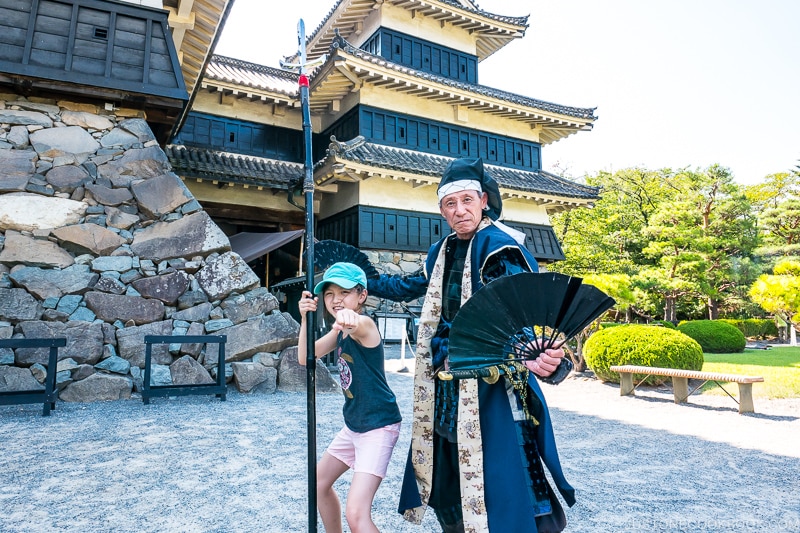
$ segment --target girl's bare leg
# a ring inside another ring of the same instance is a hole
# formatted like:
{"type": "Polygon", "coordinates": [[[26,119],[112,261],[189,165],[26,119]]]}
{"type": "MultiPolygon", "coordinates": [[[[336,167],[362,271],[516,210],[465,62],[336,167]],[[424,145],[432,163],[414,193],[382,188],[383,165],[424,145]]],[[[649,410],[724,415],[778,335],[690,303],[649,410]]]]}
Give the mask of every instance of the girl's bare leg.
{"type": "Polygon", "coordinates": [[[350,468],[347,465],[325,452],[317,465],[317,504],[323,524],[327,533],[342,533],[341,505],[338,496],[333,488],[334,482],[345,472],[350,468]]]}
{"type": "Polygon", "coordinates": [[[380,533],[371,518],[371,509],[375,495],[382,480],[381,478],[371,474],[356,472],[353,476],[350,489],[348,494],[345,513],[348,524],[353,533],[380,533]]]}

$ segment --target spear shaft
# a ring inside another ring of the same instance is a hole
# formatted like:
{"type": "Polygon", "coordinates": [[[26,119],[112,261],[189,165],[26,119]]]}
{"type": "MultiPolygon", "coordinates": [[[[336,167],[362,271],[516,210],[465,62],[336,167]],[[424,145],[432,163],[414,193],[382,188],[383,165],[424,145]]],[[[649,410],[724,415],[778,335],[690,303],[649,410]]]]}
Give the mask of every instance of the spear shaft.
{"type": "MultiPolygon", "coordinates": [[[[301,18],[298,23],[298,49],[300,57],[298,79],[302,113],[302,122],[305,156],[303,189],[305,200],[305,243],[306,265],[306,288],[313,291],[314,283],[314,191],[312,141],[312,129],[309,99],[309,81],[306,73],[305,24],[301,18]]],[[[308,466],[308,532],[317,532],[317,482],[316,467],[317,463],[316,442],[316,359],[315,348],[316,326],[316,312],[309,312],[307,316],[306,341],[307,352],[306,359],[307,406],[308,466]]]]}
{"type": "MultiPolygon", "coordinates": [[[[316,312],[308,313],[307,330],[307,357],[306,361],[307,383],[307,422],[308,444],[308,496],[309,518],[308,531],[313,532],[317,531],[316,474],[316,361],[315,346],[316,312]]],[[[306,213],[305,221],[306,227],[306,286],[312,291],[314,286],[314,245],[313,186],[311,144],[311,129],[308,99],[308,82],[306,78],[306,86],[301,85],[301,98],[303,102],[303,117],[304,143],[306,147],[305,178],[303,188],[305,197],[306,213]]],[[[301,75],[301,79],[306,76],[301,75]]]]}
{"type": "MultiPolygon", "coordinates": [[[[305,230],[306,288],[313,291],[315,266],[314,259],[314,202],[313,198],[314,188],[313,171],[312,128],[309,97],[309,81],[305,70],[310,66],[315,66],[324,62],[327,56],[322,56],[309,63],[307,59],[304,20],[300,19],[297,26],[299,64],[291,64],[281,61],[281,67],[288,69],[296,69],[299,73],[298,81],[301,104],[304,148],[305,155],[303,189],[305,200],[305,230]]],[[[317,479],[316,470],[317,462],[316,439],[316,369],[317,361],[315,352],[316,328],[316,312],[307,312],[306,343],[307,348],[306,361],[308,460],[308,532],[317,532],[317,479]]],[[[294,188],[289,193],[289,202],[298,207],[294,200],[294,188]]]]}

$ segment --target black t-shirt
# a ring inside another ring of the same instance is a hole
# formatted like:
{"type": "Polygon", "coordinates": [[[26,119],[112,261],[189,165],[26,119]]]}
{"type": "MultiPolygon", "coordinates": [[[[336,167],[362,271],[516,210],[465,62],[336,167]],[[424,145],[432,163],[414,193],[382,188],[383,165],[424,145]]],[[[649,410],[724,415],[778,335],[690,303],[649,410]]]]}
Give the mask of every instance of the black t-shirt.
{"type": "Polygon", "coordinates": [[[384,368],[384,355],[383,342],[372,348],[367,348],[359,344],[349,336],[344,337],[340,332],[337,345],[338,362],[341,384],[345,398],[343,413],[346,426],[354,432],[362,433],[400,422],[401,416],[394,394],[386,380],[384,368]]]}
{"type": "Polygon", "coordinates": [[[442,316],[449,322],[451,322],[460,308],[463,276],[463,272],[470,242],[470,240],[464,240],[454,237],[449,239],[446,245],[445,278],[443,282],[442,316]]]}

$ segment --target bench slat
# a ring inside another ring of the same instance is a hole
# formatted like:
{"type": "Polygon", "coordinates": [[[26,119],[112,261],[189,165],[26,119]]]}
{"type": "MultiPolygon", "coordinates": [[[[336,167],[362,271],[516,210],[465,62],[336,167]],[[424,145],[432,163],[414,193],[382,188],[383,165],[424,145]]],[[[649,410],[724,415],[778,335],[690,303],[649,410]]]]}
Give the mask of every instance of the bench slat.
{"type": "Polygon", "coordinates": [[[713,381],[719,381],[741,383],[748,383],[763,382],[765,378],[758,376],[752,376],[706,372],[698,371],[652,367],[629,365],[623,365],[621,366],[612,366],[608,369],[613,372],[621,373],[644,374],[656,375],[713,381]]]}
{"type": "Polygon", "coordinates": [[[634,395],[636,387],[633,383],[633,374],[667,376],[672,378],[675,403],[686,403],[690,394],[688,390],[688,379],[696,379],[705,381],[724,382],[733,382],[738,383],[740,400],[736,400],[730,393],[725,392],[739,404],[739,413],[754,413],[752,394],[752,383],[764,381],[763,377],[738,375],[676,369],[628,365],[621,366],[611,366],[610,370],[620,375],[620,392],[622,396],[634,395]]]}

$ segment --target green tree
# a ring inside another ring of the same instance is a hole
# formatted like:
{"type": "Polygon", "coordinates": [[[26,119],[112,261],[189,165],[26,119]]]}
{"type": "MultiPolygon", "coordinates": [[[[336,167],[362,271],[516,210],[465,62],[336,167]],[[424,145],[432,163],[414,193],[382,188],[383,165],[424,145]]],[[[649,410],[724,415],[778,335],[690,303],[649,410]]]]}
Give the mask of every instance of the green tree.
{"type": "Polygon", "coordinates": [[[764,238],[767,245],[762,249],[762,253],[767,256],[795,256],[800,255],[800,197],[795,196],[786,199],[774,206],[765,210],[760,217],[760,224],[764,232],[764,238]]]}
{"type": "Polygon", "coordinates": [[[787,323],[790,335],[790,341],[792,345],[797,345],[795,325],[800,321],[800,262],[785,260],[776,264],[772,274],[762,274],[753,284],[749,293],[752,299],[766,310],[787,323]]]}
{"type": "Polygon", "coordinates": [[[702,171],[682,170],[674,174],[665,173],[664,177],[673,189],[675,195],[668,201],[662,202],[651,218],[649,226],[645,230],[651,239],[643,251],[655,263],[639,272],[638,280],[643,287],[663,297],[664,320],[676,321],[679,300],[703,298],[708,318],[717,319],[721,303],[732,294],[735,287],[744,281],[748,284],[751,280],[746,278],[750,270],[737,269],[737,258],[748,257],[758,242],[755,221],[750,215],[750,204],[740,186],[735,184],[728,169],[714,165],[702,171]]]}
{"type": "MultiPolygon", "coordinates": [[[[660,172],[637,168],[631,168],[612,173],[602,172],[586,179],[588,184],[602,188],[601,198],[593,209],[578,209],[554,215],[552,219],[553,225],[565,251],[566,260],[553,265],[550,269],[571,275],[586,276],[590,274],[619,274],[634,276],[642,266],[650,261],[642,252],[648,241],[644,231],[657,207],[673,193],[664,181],[660,172]]],[[[634,291],[634,300],[624,307],[628,320],[635,314],[645,313],[640,302],[645,295],[639,291],[634,291]]]]}
{"type": "Polygon", "coordinates": [[[759,212],[776,206],[782,201],[787,198],[800,195],[800,173],[794,171],[790,172],[771,174],[766,176],[763,181],[757,184],[749,185],[745,187],[745,194],[755,210],[759,212]]]}
{"type": "Polygon", "coordinates": [[[706,300],[709,319],[718,319],[720,308],[724,302],[734,296],[736,287],[747,287],[752,283],[754,276],[749,264],[750,259],[759,242],[756,220],[752,213],[752,207],[743,187],[734,183],[729,170],[715,164],[704,172],[704,183],[698,191],[698,204],[702,214],[703,239],[698,245],[699,250],[704,256],[708,267],[701,279],[700,285],[701,291],[706,300]]]}
{"type": "Polygon", "coordinates": [[[622,272],[626,270],[626,260],[609,236],[613,226],[610,222],[615,216],[611,203],[606,200],[601,200],[592,209],[579,209],[563,212],[553,217],[553,225],[565,252],[566,259],[552,266],[552,270],[571,275],[583,275],[593,272],[622,272]]]}
{"type": "MultiPolygon", "coordinates": [[[[583,283],[595,286],[609,296],[615,299],[616,303],[610,313],[627,312],[628,308],[635,302],[635,296],[633,292],[630,277],[624,274],[590,274],[583,277],[583,283]]],[[[601,316],[576,336],[567,348],[570,356],[575,366],[576,371],[583,372],[587,367],[583,354],[583,346],[586,340],[600,328],[601,316]]]]}
{"type": "Polygon", "coordinates": [[[800,177],[793,174],[775,174],[768,178],[769,186],[747,188],[734,183],[729,170],[717,164],[705,169],[663,169],[655,171],[639,168],[624,169],[613,173],[602,172],[586,178],[587,183],[601,188],[601,197],[593,209],[577,209],[553,215],[552,222],[564,249],[566,260],[552,265],[551,270],[584,277],[593,274],[625,274],[630,280],[634,300],[623,308],[630,322],[637,316],[650,320],[662,317],[674,322],[681,318],[716,318],[720,316],[741,316],[742,311],[764,313],[749,299],[748,288],[763,270],[761,258],[754,253],[761,240],[756,215],[767,206],[778,206],[792,191],[800,190],[800,177]]]}
{"type": "Polygon", "coordinates": [[[763,241],[762,246],[754,252],[769,263],[786,258],[795,258],[800,256],[800,173],[796,170],[791,172],[768,175],[762,183],[748,186],[746,190],[746,194],[752,205],[758,221],[763,241]]]}

